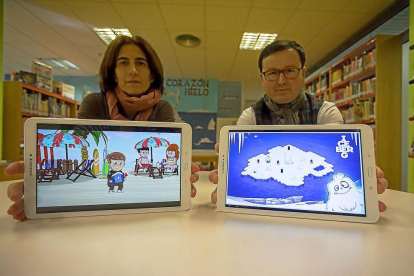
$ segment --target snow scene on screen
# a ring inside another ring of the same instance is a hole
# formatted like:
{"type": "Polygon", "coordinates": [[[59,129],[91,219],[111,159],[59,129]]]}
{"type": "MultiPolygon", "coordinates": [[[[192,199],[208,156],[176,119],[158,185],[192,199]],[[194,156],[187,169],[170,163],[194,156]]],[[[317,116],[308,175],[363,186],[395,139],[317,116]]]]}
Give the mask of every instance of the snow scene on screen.
{"type": "Polygon", "coordinates": [[[180,191],[181,133],[171,133],[112,131],[38,129],[37,154],[37,209],[45,212],[70,211],[76,211],[177,206],[180,201],[180,191]],[[72,208],[50,209],[46,207],[69,206],[72,208]]]}
{"type": "Polygon", "coordinates": [[[332,213],[365,216],[365,201],[363,185],[362,156],[360,132],[282,132],[276,133],[264,132],[251,132],[247,133],[229,132],[229,149],[228,182],[226,201],[226,206],[267,209],[275,210],[280,209],[291,211],[332,213]]]}

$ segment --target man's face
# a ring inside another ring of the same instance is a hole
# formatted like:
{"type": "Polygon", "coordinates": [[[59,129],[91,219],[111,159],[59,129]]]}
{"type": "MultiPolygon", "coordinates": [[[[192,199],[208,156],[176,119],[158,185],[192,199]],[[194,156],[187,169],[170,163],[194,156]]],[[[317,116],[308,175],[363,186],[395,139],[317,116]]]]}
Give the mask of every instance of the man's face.
{"type": "Polygon", "coordinates": [[[140,150],[140,153],[139,153],[141,157],[147,158],[149,154],[149,151],[147,150],[140,150]]]}
{"type": "Polygon", "coordinates": [[[121,171],[125,165],[125,161],[123,160],[116,160],[112,159],[110,164],[109,165],[113,171],[121,171]]]}
{"type": "MultiPolygon", "coordinates": [[[[299,75],[295,78],[291,79],[286,79],[283,73],[281,71],[277,80],[267,81],[261,73],[262,85],[268,97],[277,104],[284,104],[289,103],[299,96],[301,90],[304,86],[304,77],[306,73],[306,67],[304,67],[299,71],[299,75]]],[[[297,51],[293,49],[289,49],[273,53],[262,60],[262,72],[265,72],[275,70],[282,70],[302,67],[301,64],[300,57],[297,51]]]]}

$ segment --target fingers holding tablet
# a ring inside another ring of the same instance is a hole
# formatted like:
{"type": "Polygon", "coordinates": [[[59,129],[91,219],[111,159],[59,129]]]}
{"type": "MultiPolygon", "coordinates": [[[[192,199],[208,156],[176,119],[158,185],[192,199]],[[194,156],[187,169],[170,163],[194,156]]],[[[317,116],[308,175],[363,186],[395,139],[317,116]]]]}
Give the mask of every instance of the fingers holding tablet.
{"type": "Polygon", "coordinates": [[[24,182],[22,181],[18,181],[20,182],[15,182],[9,185],[9,186],[7,190],[8,197],[14,202],[17,202],[22,199],[24,192],[24,182]]]}
{"type": "Polygon", "coordinates": [[[15,219],[21,221],[26,219],[26,216],[24,210],[24,198],[21,199],[10,206],[7,212],[10,215],[15,219]]]}
{"type": "Polygon", "coordinates": [[[216,188],[211,195],[211,199],[212,203],[216,204],[217,202],[217,188],[216,188]]]}
{"type": "Polygon", "coordinates": [[[194,198],[196,196],[197,192],[197,190],[194,184],[193,183],[197,182],[199,179],[199,174],[197,173],[200,169],[193,161],[191,164],[191,174],[190,178],[191,186],[191,197],[194,198]]]}
{"type": "MultiPolygon", "coordinates": [[[[7,193],[8,197],[14,202],[8,209],[7,213],[17,220],[23,220],[27,218],[24,212],[24,201],[23,197],[24,193],[24,181],[19,181],[13,183],[8,186],[7,193]]],[[[23,174],[24,170],[24,164],[23,160],[18,162],[15,162],[9,165],[3,172],[7,175],[14,175],[23,174]]]]}
{"type": "Polygon", "coordinates": [[[23,174],[24,172],[24,163],[23,161],[20,161],[12,163],[5,168],[4,173],[7,175],[14,175],[23,174]]]}

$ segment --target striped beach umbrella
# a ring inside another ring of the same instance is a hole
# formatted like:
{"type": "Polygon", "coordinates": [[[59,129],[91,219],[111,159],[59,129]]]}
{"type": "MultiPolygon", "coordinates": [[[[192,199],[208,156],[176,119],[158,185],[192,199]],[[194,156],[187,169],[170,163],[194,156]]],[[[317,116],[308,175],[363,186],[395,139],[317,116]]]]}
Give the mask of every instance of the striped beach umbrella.
{"type": "Polygon", "coordinates": [[[66,150],[66,160],[68,160],[68,147],[71,148],[77,148],[90,147],[90,144],[84,139],[70,133],[55,133],[46,135],[42,138],[38,139],[38,145],[40,146],[51,147],[58,147],[65,148],[66,150]]]}
{"type": "Polygon", "coordinates": [[[163,138],[157,137],[152,137],[152,136],[142,140],[135,144],[134,149],[138,150],[139,149],[145,147],[147,147],[151,149],[151,162],[152,164],[153,160],[152,148],[167,147],[170,145],[169,141],[163,138]]]}

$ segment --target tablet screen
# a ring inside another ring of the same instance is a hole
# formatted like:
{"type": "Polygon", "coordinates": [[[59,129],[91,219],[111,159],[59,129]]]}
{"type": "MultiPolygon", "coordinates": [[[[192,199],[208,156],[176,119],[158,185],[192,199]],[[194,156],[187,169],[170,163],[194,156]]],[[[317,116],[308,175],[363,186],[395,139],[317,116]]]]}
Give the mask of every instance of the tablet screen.
{"type": "Polygon", "coordinates": [[[248,132],[230,131],[229,138],[226,207],[261,209],[279,211],[304,212],[347,215],[354,216],[366,216],[363,165],[361,143],[361,134],[359,130],[334,131],[330,130],[319,131],[285,131],[261,131],[248,132]]]}
{"type": "Polygon", "coordinates": [[[182,133],[181,128],[153,127],[90,126],[84,126],[64,124],[37,124],[37,191],[36,206],[38,214],[46,213],[86,211],[167,207],[181,206],[181,185],[180,180],[182,133]]]}

